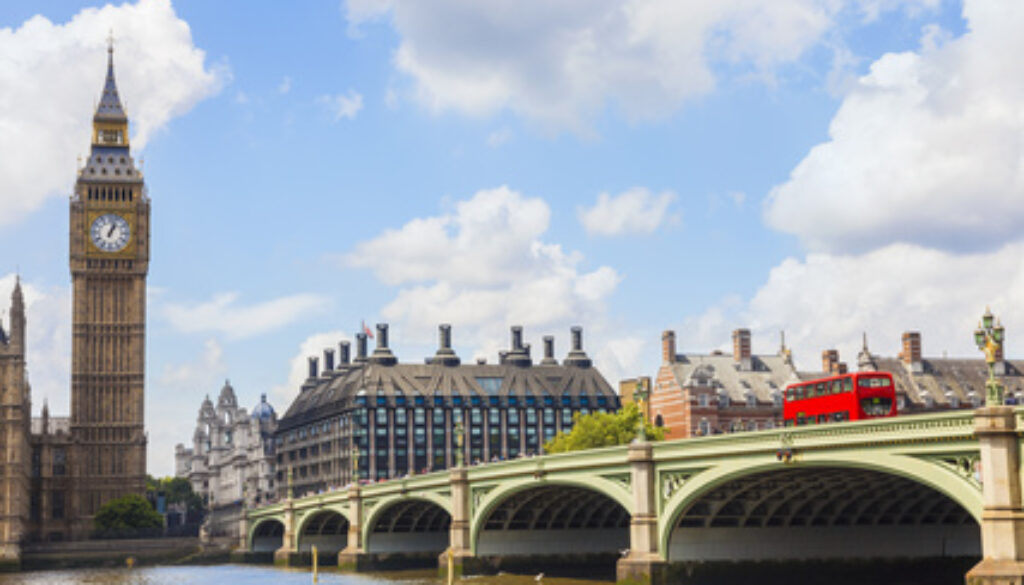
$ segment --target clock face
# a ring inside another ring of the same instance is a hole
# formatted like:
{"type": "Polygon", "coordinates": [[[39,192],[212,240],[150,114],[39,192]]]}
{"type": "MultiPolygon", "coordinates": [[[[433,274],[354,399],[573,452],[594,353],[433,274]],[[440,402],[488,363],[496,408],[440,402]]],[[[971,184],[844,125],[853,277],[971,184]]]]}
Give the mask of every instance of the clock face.
{"type": "Polygon", "coordinates": [[[122,250],[127,244],[130,238],[130,227],[125,219],[115,214],[106,214],[96,218],[93,222],[90,231],[92,241],[97,248],[106,252],[116,252],[122,250]]]}

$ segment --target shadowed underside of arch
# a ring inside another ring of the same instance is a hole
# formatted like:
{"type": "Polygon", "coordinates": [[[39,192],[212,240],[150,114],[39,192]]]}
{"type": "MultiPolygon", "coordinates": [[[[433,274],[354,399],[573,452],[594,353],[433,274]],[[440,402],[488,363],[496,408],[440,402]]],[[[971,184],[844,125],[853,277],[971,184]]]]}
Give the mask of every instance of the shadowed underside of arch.
{"type": "Polygon", "coordinates": [[[336,553],[346,547],[349,522],[345,517],[335,511],[325,510],[314,514],[303,522],[298,537],[298,551],[308,551],[315,545],[320,553],[336,553]]]}
{"type": "Polygon", "coordinates": [[[922,556],[973,555],[981,552],[978,524],[966,509],[946,495],[931,487],[904,477],[868,469],[815,467],[764,472],[733,479],[709,490],[684,508],[675,520],[668,552],[670,560],[723,557],[778,558],[784,554],[790,557],[922,556]]]}
{"type": "Polygon", "coordinates": [[[250,550],[253,552],[273,552],[282,546],[283,542],[284,526],[282,522],[276,519],[267,519],[258,523],[253,529],[251,539],[250,550]]]}
{"type": "Polygon", "coordinates": [[[431,552],[441,552],[448,546],[451,515],[437,504],[426,500],[408,499],[391,504],[376,514],[368,533],[368,553],[395,552],[412,553],[431,552]]]}
{"type": "Polygon", "coordinates": [[[477,555],[544,554],[616,552],[628,546],[629,513],[619,504],[601,493],[581,487],[566,485],[547,485],[517,492],[496,505],[484,521],[477,535],[476,549],[477,555]],[[526,536],[525,531],[533,532],[526,536]]]}
{"type": "Polygon", "coordinates": [[[929,487],[905,478],[870,470],[843,468],[816,468],[763,473],[733,480],[710,491],[682,512],[678,524],[683,527],[744,527],[948,524],[975,524],[970,514],[965,509],[943,494],[929,487]]]}

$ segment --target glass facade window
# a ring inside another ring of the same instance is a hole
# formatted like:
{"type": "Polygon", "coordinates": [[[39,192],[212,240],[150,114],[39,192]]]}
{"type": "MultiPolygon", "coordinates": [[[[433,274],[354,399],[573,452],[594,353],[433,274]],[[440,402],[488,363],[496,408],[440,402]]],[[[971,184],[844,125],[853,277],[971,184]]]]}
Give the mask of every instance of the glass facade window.
{"type": "Polygon", "coordinates": [[[376,424],[378,427],[383,425],[386,426],[388,421],[387,413],[387,409],[378,408],[376,411],[376,424]]]}
{"type": "Polygon", "coordinates": [[[561,410],[562,416],[562,425],[564,430],[567,427],[572,426],[573,422],[572,415],[572,411],[567,408],[561,410]]]}
{"type": "Polygon", "coordinates": [[[394,414],[395,418],[395,425],[407,425],[407,413],[406,409],[396,409],[394,414]]]}
{"type": "Polygon", "coordinates": [[[445,418],[445,413],[443,409],[434,408],[432,414],[432,421],[435,428],[440,425],[444,426],[445,418]]]}
{"type": "Polygon", "coordinates": [[[482,424],[482,414],[480,409],[476,408],[471,410],[470,416],[470,420],[472,425],[478,425],[482,424]]]}
{"type": "Polygon", "coordinates": [[[414,409],[414,424],[421,425],[425,424],[425,409],[419,407],[414,409]]]}
{"type": "Polygon", "coordinates": [[[525,419],[527,425],[532,426],[536,425],[537,421],[536,410],[532,408],[528,408],[525,412],[526,417],[525,419]]]}
{"type": "Polygon", "coordinates": [[[554,414],[554,410],[551,408],[543,408],[543,421],[544,425],[548,425],[553,426],[555,423],[554,414]]]}
{"type": "Polygon", "coordinates": [[[520,420],[519,410],[508,410],[507,413],[507,419],[509,427],[518,427],[520,420]]]}

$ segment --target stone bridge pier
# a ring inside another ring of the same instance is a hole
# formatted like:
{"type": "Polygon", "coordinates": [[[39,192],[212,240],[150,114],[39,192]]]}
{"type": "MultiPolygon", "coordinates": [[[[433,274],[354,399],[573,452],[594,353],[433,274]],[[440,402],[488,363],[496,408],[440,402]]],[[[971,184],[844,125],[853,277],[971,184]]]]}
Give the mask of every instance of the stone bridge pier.
{"type": "Polygon", "coordinates": [[[981,523],[983,560],[968,572],[966,579],[968,585],[1024,585],[1024,505],[1022,501],[1020,435],[1024,430],[1018,426],[1018,420],[1013,408],[1008,406],[978,408],[975,414],[975,433],[980,443],[984,508],[981,523]]]}
{"type": "Polygon", "coordinates": [[[656,507],[656,481],[652,444],[644,442],[631,444],[628,453],[628,459],[630,463],[634,508],[630,523],[630,548],[628,554],[617,562],[616,572],[618,581],[660,582],[666,564],[665,558],[658,550],[658,519],[656,507]]]}

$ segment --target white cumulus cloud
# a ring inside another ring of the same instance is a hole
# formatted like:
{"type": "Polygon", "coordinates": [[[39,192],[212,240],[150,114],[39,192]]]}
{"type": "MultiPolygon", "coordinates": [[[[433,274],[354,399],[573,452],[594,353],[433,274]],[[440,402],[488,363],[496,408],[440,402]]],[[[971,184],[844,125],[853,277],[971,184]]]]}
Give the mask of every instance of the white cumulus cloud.
{"type": "Polygon", "coordinates": [[[771,227],[797,235],[812,250],[843,252],[867,250],[893,242],[909,242],[952,251],[994,249],[1019,237],[1024,211],[1024,62],[1017,57],[1024,52],[1024,4],[1015,1],[965,0],[963,12],[968,31],[952,41],[932,26],[925,30],[919,51],[883,55],[850,90],[829,127],[830,141],[815,146],[792,172],[788,181],[774,188],[765,204],[765,220],[771,227]]]}
{"type": "Polygon", "coordinates": [[[216,294],[211,300],[195,304],[167,303],[162,310],[163,315],[177,331],[189,333],[206,332],[217,332],[231,339],[240,339],[264,333],[287,325],[299,319],[322,311],[329,300],[321,295],[309,294],[296,294],[251,305],[238,304],[239,294],[234,292],[216,294]]]}
{"type": "Polygon", "coordinates": [[[433,111],[453,110],[477,116],[507,109],[548,128],[588,132],[589,120],[608,104],[613,104],[633,120],[666,115],[687,99],[710,92],[717,82],[714,64],[723,63],[741,74],[770,80],[778,66],[796,61],[834,26],[836,16],[848,5],[857,6],[867,16],[906,5],[927,6],[935,2],[867,0],[856,2],[809,0],[688,0],[572,0],[560,2],[523,2],[519,0],[468,2],[460,0],[349,0],[345,5],[350,33],[365,22],[382,20],[387,17],[401,39],[394,55],[394,66],[412,80],[414,96],[433,111]]]}
{"type": "Polygon", "coordinates": [[[477,192],[472,198],[458,202],[449,214],[413,219],[398,229],[390,229],[371,240],[360,243],[344,258],[347,265],[371,270],[383,283],[399,287],[395,297],[380,310],[381,317],[400,325],[405,338],[425,342],[432,339],[438,323],[453,323],[456,343],[463,343],[492,358],[497,348],[504,347],[508,324],[523,324],[539,335],[568,329],[568,325],[597,323],[604,317],[605,303],[621,279],[614,269],[605,265],[590,271],[581,270],[582,255],[541,239],[549,227],[551,209],[542,199],[526,197],[504,186],[477,192]]]}
{"type": "Polygon", "coordinates": [[[672,219],[668,213],[669,207],[677,197],[672,191],[664,191],[656,196],[644,187],[634,187],[615,196],[605,193],[600,193],[594,206],[589,208],[578,207],[578,216],[586,231],[593,235],[610,236],[652,233],[666,221],[672,219]]]}
{"type": "Polygon", "coordinates": [[[0,152],[4,153],[0,160],[0,225],[8,224],[39,207],[48,197],[67,197],[74,180],[74,167],[71,163],[54,165],[52,161],[74,161],[77,155],[87,154],[94,105],[100,95],[106,70],[106,39],[111,29],[116,35],[115,68],[120,94],[133,125],[132,146],[137,150],[143,148],[151,136],[203,99],[217,92],[228,74],[224,70],[205,66],[205,53],[194,46],[188,24],[176,15],[169,0],[140,0],[134,4],[84,9],[65,23],[54,23],[42,16],[34,16],[15,28],[0,28],[0,152]]]}
{"type": "Polygon", "coordinates": [[[821,350],[838,347],[842,359],[855,368],[862,337],[866,332],[872,353],[893,357],[900,351],[900,334],[912,330],[921,331],[925,356],[981,357],[973,342],[972,332],[985,308],[989,305],[1007,327],[1007,355],[1020,355],[1024,345],[1013,332],[1024,330],[1024,243],[1018,241],[991,252],[957,254],[909,244],[894,244],[860,255],[811,254],[802,260],[790,258],[772,269],[766,283],[748,300],[732,297],[687,320],[680,328],[679,350],[704,352],[728,345],[731,329],[748,326],[753,332],[756,352],[774,352],[778,346],[780,331],[785,331],[787,345],[793,348],[800,369],[819,370],[821,350]]]}

